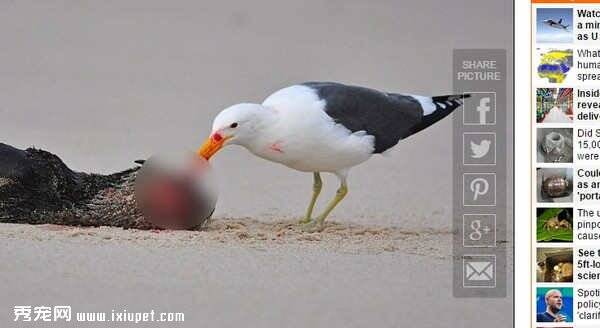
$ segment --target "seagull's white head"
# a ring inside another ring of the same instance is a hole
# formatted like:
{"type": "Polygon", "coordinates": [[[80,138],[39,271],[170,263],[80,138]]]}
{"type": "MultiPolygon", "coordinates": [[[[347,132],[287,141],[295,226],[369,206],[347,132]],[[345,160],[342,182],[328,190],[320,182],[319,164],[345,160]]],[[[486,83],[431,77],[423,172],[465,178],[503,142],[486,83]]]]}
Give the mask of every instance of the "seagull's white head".
{"type": "Polygon", "coordinates": [[[200,148],[197,154],[208,160],[223,147],[230,144],[246,145],[250,143],[260,129],[264,120],[267,111],[263,105],[246,103],[241,103],[227,108],[220,112],[214,120],[211,134],[200,148]]]}

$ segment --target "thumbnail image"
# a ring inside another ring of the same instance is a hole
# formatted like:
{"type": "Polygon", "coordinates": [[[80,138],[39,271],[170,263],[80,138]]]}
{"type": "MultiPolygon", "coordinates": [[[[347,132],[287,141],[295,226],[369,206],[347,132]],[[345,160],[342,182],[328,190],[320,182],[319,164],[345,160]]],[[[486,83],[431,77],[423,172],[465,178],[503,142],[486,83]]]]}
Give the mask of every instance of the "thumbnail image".
{"type": "Polygon", "coordinates": [[[537,208],[536,223],[536,238],[537,242],[573,242],[573,208],[537,208]]]}
{"type": "Polygon", "coordinates": [[[536,119],[537,123],[571,123],[573,119],[573,88],[538,88],[536,91],[536,119]]]}
{"type": "Polygon", "coordinates": [[[572,27],[573,23],[573,8],[538,8],[536,12],[536,43],[569,43],[573,42],[573,31],[572,27]]]}
{"type": "Polygon", "coordinates": [[[573,129],[569,128],[537,128],[537,161],[540,163],[573,163],[573,129]]]}
{"type": "Polygon", "coordinates": [[[538,322],[573,322],[573,288],[566,288],[538,287],[536,293],[536,313],[537,311],[536,320],[538,322]]]}
{"type": "Polygon", "coordinates": [[[573,170],[570,168],[537,168],[537,198],[539,202],[548,202],[559,203],[572,202],[573,196],[573,170]]]}
{"type": "Polygon", "coordinates": [[[570,71],[573,65],[573,49],[537,49],[538,58],[537,69],[537,73],[538,83],[563,83],[568,79],[570,71]]]}
{"type": "Polygon", "coordinates": [[[537,248],[537,268],[536,272],[537,282],[568,283],[573,282],[573,248],[537,248]]]}

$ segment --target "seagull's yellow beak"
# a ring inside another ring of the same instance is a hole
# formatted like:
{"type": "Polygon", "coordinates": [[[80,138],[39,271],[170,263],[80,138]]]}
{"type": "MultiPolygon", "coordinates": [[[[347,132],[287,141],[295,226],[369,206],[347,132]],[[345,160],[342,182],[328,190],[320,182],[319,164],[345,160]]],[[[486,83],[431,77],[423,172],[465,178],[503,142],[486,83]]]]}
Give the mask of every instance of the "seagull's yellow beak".
{"type": "Polygon", "coordinates": [[[202,146],[198,149],[197,154],[202,157],[208,160],[217,152],[221,149],[227,140],[231,138],[230,136],[224,137],[218,133],[214,133],[204,142],[202,146]]]}

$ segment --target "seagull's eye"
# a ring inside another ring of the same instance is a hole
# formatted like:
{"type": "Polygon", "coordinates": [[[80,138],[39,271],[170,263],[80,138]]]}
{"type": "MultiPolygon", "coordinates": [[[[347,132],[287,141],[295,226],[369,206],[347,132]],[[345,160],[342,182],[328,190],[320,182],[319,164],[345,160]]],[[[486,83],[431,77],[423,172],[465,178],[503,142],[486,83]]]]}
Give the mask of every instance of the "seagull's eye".
{"type": "Polygon", "coordinates": [[[238,123],[234,122],[236,123],[232,123],[230,126],[230,128],[236,128],[238,125],[238,123]]]}

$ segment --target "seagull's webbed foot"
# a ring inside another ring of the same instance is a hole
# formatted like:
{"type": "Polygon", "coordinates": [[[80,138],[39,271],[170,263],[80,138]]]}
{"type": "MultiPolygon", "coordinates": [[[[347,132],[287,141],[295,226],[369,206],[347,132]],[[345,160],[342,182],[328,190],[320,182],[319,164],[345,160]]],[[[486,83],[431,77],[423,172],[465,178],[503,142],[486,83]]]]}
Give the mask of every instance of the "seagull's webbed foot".
{"type": "Polygon", "coordinates": [[[312,220],[307,223],[302,224],[301,227],[301,231],[309,233],[320,232],[324,229],[324,225],[322,221],[320,224],[318,220],[312,220]]]}
{"type": "Polygon", "coordinates": [[[319,172],[314,172],[313,194],[306,213],[305,217],[298,222],[301,224],[309,224],[311,221],[312,213],[317,199],[321,191],[322,187],[322,181],[319,172]]]}
{"type": "Polygon", "coordinates": [[[301,219],[297,222],[301,225],[305,225],[308,224],[313,220],[309,217],[306,217],[301,219]]]}
{"type": "Polygon", "coordinates": [[[302,225],[302,230],[306,232],[321,232],[324,228],[324,222],[327,217],[330,213],[337,205],[346,195],[348,191],[347,185],[344,179],[342,182],[335,196],[328,205],[324,212],[315,219],[306,224],[302,225]]]}

